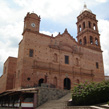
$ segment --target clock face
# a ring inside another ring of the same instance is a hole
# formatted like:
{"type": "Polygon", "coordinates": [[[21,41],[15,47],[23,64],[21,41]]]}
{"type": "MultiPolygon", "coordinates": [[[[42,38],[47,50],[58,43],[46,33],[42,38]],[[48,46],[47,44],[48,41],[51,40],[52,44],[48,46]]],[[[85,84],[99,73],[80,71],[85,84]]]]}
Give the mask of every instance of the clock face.
{"type": "Polygon", "coordinates": [[[31,23],[31,26],[34,27],[35,27],[35,23],[31,23]]]}

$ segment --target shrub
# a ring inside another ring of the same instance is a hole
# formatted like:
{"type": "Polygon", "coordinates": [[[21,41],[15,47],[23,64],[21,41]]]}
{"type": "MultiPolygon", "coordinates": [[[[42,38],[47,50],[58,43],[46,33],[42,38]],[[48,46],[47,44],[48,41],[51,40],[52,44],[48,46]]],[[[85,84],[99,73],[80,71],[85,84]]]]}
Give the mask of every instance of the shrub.
{"type": "Polygon", "coordinates": [[[107,103],[109,106],[109,101],[107,103]]]}
{"type": "Polygon", "coordinates": [[[92,83],[85,82],[84,84],[79,84],[79,85],[74,87],[72,91],[72,104],[75,105],[91,105],[100,103],[107,102],[109,99],[109,81],[102,81],[104,82],[96,83],[92,82],[92,83]]]}

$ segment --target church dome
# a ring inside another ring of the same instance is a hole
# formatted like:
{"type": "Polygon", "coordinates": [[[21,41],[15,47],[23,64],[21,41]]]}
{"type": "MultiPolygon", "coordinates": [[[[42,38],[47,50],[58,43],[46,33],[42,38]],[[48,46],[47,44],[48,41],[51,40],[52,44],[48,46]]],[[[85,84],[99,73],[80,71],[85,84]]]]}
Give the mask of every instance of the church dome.
{"type": "Polygon", "coordinates": [[[27,13],[27,17],[31,17],[32,18],[37,19],[41,16],[39,16],[33,12],[31,13],[27,13]]]}
{"type": "Polygon", "coordinates": [[[91,13],[93,12],[89,9],[88,9],[86,4],[84,4],[84,8],[83,9],[80,13],[81,14],[85,11],[87,11],[91,13]]]}

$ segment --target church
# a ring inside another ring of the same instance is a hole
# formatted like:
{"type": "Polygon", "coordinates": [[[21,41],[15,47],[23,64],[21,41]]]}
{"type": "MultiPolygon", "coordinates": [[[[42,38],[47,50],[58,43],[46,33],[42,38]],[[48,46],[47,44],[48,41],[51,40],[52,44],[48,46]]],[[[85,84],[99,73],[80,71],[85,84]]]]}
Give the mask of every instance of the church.
{"type": "Polygon", "coordinates": [[[104,74],[103,57],[102,55],[103,51],[101,50],[100,41],[100,36],[97,24],[98,20],[96,19],[96,15],[92,13],[92,11],[88,9],[86,5],[84,5],[84,9],[82,10],[77,18],[77,23],[76,21],[77,29],[77,41],[70,35],[67,29],[61,34],[60,33],[55,37],[40,33],[40,25],[41,17],[34,13],[27,13],[27,14],[24,19],[24,27],[22,35],[23,37],[21,41],[19,43],[18,56],[17,58],[13,57],[10,57],[5,61],[3,70],[3,74],[0,78],[0,94],[9,90],[13,90],[38,87],[42,85],[42,83],[46,83],[50,87],[61,89],[66,89],[70,90],[76,84],[78,84],[86,81],[91,82],[93,81],[98,82],[104,80],[104,74]]]}

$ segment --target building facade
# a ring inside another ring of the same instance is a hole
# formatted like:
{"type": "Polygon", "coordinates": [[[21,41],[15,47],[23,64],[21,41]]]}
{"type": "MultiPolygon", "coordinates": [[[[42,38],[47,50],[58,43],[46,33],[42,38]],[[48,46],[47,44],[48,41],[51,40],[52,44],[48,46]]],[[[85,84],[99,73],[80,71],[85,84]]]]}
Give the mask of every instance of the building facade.
{"type": "Polygon", "coordinates": [[[0,77],[0,92],[2,92],[10,89],[14,89],[32,87],[36,87],[41,85],[41,83],[46,83],[54,87],[62,89],[70,89],[77,83],[88,81],[90,82],[93,81],[99,82],[103,80],[104,80],[104,72],[103,61],[102,52],[100,44],[100,35],[98,29],[96,15],[94,14],[84,5],[84,9],[82,10],[80,14],[77,18],[77,42],[68,32],[66,28],[64,32],[65,33],[60,34],[60,33],[55,37],[43,34],[39,32],[40,24],[40,16],[34,13],[27,13],[26,17],[24,19],[24,27],[22,35],[23,35],[23,39],[19,42],[18,58],[9,57],[5,63],[4,64],[4,71],[2,77],[0,77]]]}

